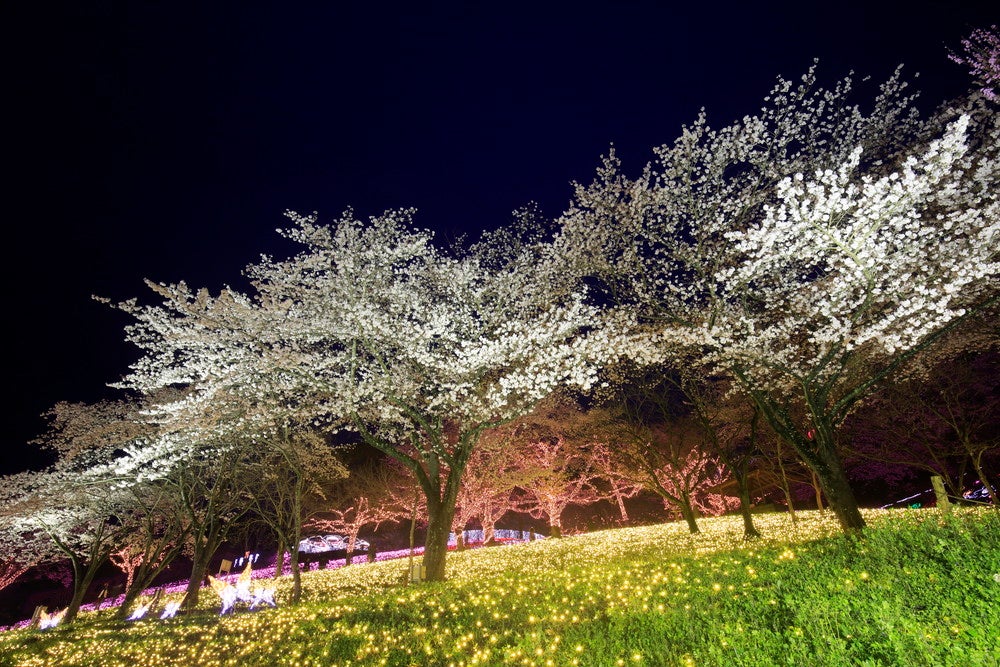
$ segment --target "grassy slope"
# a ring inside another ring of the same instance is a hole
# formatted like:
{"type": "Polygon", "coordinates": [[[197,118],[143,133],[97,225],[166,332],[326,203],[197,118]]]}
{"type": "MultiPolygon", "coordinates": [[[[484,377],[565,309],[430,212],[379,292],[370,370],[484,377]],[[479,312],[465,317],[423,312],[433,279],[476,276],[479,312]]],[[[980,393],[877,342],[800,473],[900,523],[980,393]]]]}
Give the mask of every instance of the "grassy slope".
{"type": "MultiPolygon", "coordinates": [[[[304,604],[217,618],[218,599],[207,593],[204,610],[166,621],[115,622],[110,611],[85,615],[75,625],[51,630],[0,632],[0,664],[125,666],[166,665],[460,665],[483,664],[560,665],[932,665],[961,667],[1000,664],[1000,512],[966,512],[946,522],[933,509],[866,513],[872,527],[863,541],[839,536],[831,518],[802,512],[799,526],[793,528],[787,515],[759,515],[757,523],[768,538],[743,544],[738,518],[703,519],[703,535],[689,536],[680,523],[600,532],[566,539],[450,554],[448,583],[402,586],[405,560],[360,565],[306,574],[304,604]]],[[[279,603],[288,582],[279,580],[279,603]]]]}

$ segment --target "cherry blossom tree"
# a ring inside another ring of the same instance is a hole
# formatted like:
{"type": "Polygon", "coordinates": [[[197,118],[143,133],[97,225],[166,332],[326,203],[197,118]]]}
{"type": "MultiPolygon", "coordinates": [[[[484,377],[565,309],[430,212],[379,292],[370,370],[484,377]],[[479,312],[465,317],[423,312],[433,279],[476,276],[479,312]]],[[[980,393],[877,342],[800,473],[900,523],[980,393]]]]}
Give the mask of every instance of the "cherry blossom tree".
{"type": "Polygon", "coordinates": [[[257,520],[269,527],[278,544],[275,572],[276,577],[283,573],[285,552],[289,553],[292,581],[291,602],[298,602],[301,596],[301,573],[298,563],[299,543],[302,537],[302,525],[308,501],[326,499],[325,486],[344,478],[348,474],[346,469],[324,437],[314,429],[302,427],[295,429],[283,427],[275,430],[263,445],[248,452],[248,465],[259,484],[249,496],[253,513],[257,520]]]}
{"type": "Polygon", "coordinates": [[[849,101],[849,79],[828,91],[817,87],[812,70],[798,86],[780,79],[761,111],[721,130],[710,130],[704,114],[672,144],[656,149],[657,158],[635,180],[625,176],[615,155],[606,158],[593,184],[577,186],[573,206],[561,217],[561,236],[553,247],[553,274],[596,277],[614,304],[604,320],[624,341],[607,352],[650,364],[692,353],[701,365],[735,379],[773,429],[812,468],[844,531],[858,531],[865,525],[837,448],[836,431],[851,411],[914,358],[974,313],[996,302],[998,290],[998,194],[1000,118],[995,114],[960,116],[929,137],[940,121],[921,126],[912,112],[898,76],[886,83],[868,114],[849,101]]]}
{"type": "Polygon", "coordinates": [[[994,102],[1000,100],[1000,34],[995,24],[988,29],[984,28],[975,28],[966,39],[961,40],[962,53],[949,52],[949,59],[956,63],[968,66],[973,79],[980,85],[982,94],[988,99],[994,102]]]}
{"type": "MultiPolygon", "coordinates": [[[[315,216],[290,215],[295,226],[283,233],[307,249],[288,261],[265,260],[247,270],[257,294],[251,298],[226,288],[217,298],[183,285],[151,285],[166,301],[160,306],[141,306],[132,300],[119,306],[137,318],[127,336],[147,352],[120,386],[146,392],[177,384],[190,387],[190,395],[165,409],[176,421],[193,411],[220,412],[211,406],[230,395],[287,410],[332,429],[349,428],[358,432],[367,444],[402,463],[416,476],[427,499],[428,527],[424,561],[429,579],[443,579],[448,536],[461,476],[483,430],[522,414],[559,384],[591,385],[597,376],[592,354],[596,344],[576,335],[591,324],[596,311],[579,297],[541,299],[537,281],[535,242],[511,248],[488,238],[469,252],[454,256],[433,247],[430,233],[412,229],[411,211],[396,211],[362,223],[349,213],[331,227],[317,225],[315,216]]],[[[239,416],[228,428],[238,428],[239,416]]]]}
{"type": "Polygon", "coordinates": [[[12,584],[16,581],[35,564],[29,559],[17,556],[8,556],[0,560],[0,591],[12,584]]]}
{"type": "Polygon", "coordinates": [[[98,570],[106,561],[120,535],[121,523],[117,518],[123,514],[122,498],[108,481],[79,468],[63,463],[53,470],[37,474],[18,489],[19,496],[8,507],[7,516],[14,534],[25,536],[39,545],[42,535],[49,539],[49,546],[43,553],[43,560],[54,561],[61,557],[69,561],[72,569],[72,594],[62,622],[69,623],[75,619],[84,597],[98,570]]]}
{"type": "Polygon", "coordinates": [[[484,544],[492,541],[496,524],[504,515],[516,508],[513,496],[514,489],[530,475],[524,468],[518,449],[511,440],[509,430],[502,426],[484,433],[479,445],[472,455],[460,488],[457,505],[462,515],[453,525],[457,540],[461,540],[461,532],[470,521],[477,520],[482,528],[484,544]]]}
{"type": "Polygon", "coordinates": [[[181,552],[185,544],[189,529],[179,497],[170,486],[161,482],[154,482],[127,487],[134,509],[123,519],[125,525],[109,554],[110,561],[126,575],[124,598],[119,608],[119,615],[124,618],[131,609],[133,603],[174,560],[181,552]]]}

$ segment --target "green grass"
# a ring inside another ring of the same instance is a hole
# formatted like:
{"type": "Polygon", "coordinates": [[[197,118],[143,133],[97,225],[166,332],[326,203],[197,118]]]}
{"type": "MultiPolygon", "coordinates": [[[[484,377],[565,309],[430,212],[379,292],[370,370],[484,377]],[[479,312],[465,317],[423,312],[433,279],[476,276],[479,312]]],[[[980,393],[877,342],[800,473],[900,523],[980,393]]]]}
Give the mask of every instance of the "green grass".
{"type": "MultiPolygon", "coordinates": [[[[1000,666],[1000,513],[992,510],[964,511],[947,520],[931,509],[865,512],[871,526],[863,540],[839,535],[832,518],[806,512],[796,528],[784,514],[757,517],[766,539],[744,544],[738,518],[702,519],[703,535],[689,536],[681,523],[623,529],[515,546],[449,554],[449,582],[403,586],[404,561],[364,564],[305,575],[303,604],[217,618],[218,599],[207,590],[203,609],[172,620],[114,621],[111,611],[83,615],[76,624],[45,631],[0,632],[0,663],[15,665],[185,666],[316,665],[723,665],[728,666],[817,665],[1000,666]]],[[[279,580],[279,603],[289,583],[279,580]]]]}

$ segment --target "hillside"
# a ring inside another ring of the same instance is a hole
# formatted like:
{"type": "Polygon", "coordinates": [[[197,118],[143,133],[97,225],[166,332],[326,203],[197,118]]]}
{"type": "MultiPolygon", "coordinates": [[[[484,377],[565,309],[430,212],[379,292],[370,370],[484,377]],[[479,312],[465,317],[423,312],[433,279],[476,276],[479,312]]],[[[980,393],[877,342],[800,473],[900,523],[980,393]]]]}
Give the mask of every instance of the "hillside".
{"type": "Polygon", "coordinates": [[[99,665],[103,667],[263,665],[596,665],[996,665],[1000,639],[1000,512],[964,510],[947,520],[933,510],[867,511],[871,528],[863,539],[843,537],[832,518],[804,511],[795,526],[784,513],[756,517],[765,539],[744,543],[738,516],[701,520],[702,535],[689,535],[682,523],[603,531],[574,537],[450,554],[446,583],[405,585],[406,561],[388,561],[306,574],[303,604],[285,607],[288,578],[276,581],[278,606],[218,617],[219,597],[207,592],[200,610],[167,620],[116,621],[111,610],[85,614],[73,626],[0,632],[0,665],[99,665]]]}

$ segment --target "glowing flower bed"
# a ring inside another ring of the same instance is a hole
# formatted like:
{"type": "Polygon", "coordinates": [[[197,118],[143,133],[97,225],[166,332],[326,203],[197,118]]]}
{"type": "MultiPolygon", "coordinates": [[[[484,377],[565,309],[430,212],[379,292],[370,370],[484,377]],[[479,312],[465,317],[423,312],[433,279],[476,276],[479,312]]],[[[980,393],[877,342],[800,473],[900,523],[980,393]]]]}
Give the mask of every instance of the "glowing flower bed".
{"type": "Polygon", "coordinates": [[[864,540],[841,536],[832,518],[804,512],[795,527],[785,515],[760,515],[756,521],[768,538],[746,544],[738,516],[700,521],[704,533],[691,536],[680,523],[600,532],[562,539],[449,554],[447,583],[404,586],[406,560],[359,564],[304,574],[304,602],[297,606],[279,606],[287,599],[288,577],[276,581],[279,607],[218,618],[218,601],[205,596],[203,609],[165,620],[152,618],[130,623],[113,620],[109,610],[84,615],[76,625],[49,630],[0,632],[0,653],[22,666],[89,665],[140,667],[147,665],[506,665],[681,665],[868,664],[875,665],[990,664],[1000,632],[1000,607],[993,603],[1000,592],[1000,518],[995,511],[964,512],[949,522],[930,510],[867,511],[872,527],[864,540]]]}

